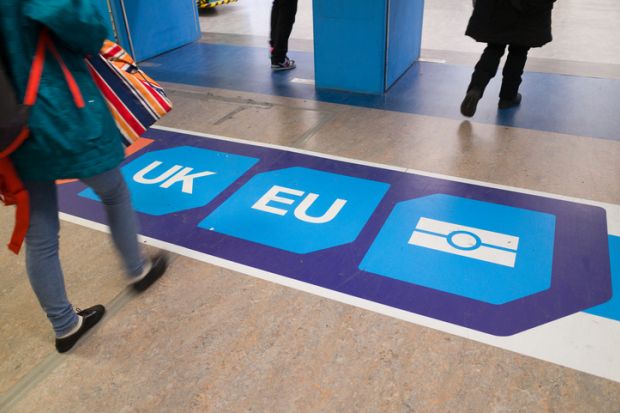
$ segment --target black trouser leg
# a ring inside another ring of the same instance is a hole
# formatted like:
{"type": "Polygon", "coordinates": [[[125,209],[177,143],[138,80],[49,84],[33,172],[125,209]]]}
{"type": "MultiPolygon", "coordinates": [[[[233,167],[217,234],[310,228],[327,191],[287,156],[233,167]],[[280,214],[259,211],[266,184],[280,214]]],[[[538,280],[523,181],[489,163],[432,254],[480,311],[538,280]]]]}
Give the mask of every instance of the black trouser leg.
{"type": "Polygon", "coordinates": [[[503,56],[506,46],[502,44],[488,44],[475,68],[468,90],[477,89],[483,93],[490,80],[495,76],[502,56],[503,56]]]}
{"type": "Polygon", "coordinates": [[[529,48],[515,45],[510,45],[507,59],[503,71],[503,79],[500,94],[500,98],[509,100],[514,99],[517,95],[519,87],[522,81],[522,77],[527,59],[529,48]]]}
{"type": "Polygon", "coordinates": [[[279,8],[276,2],[276,0],[274,0],[273,3],[271,12],[271,16],[270,33],[269,43],[272,49],[274,46],[274,40],[276,36],[277,29],[276,28],[279,15],[279,8]]]}
{"type": "Polygon", "coordinates": [[[272,64],[284,62],[288,51],[288,42],[295,20],[298,4],[298,0],[274,0],[273,3],[271,17],[271,43],[273,48],[272,59],[272,64]]]}

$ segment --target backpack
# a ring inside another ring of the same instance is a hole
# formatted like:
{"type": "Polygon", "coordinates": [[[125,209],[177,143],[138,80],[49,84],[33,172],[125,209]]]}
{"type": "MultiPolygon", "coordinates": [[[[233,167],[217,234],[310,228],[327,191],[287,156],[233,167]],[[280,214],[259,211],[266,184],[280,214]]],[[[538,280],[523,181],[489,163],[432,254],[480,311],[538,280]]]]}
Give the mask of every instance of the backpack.
{"type": "Polygon", "coordinates": [[[8,247],[15,255],[19,253],[29,227],[30,211],[29,196],[10,159],[10,155],[22,145],[29,135],[28,124],[28,118],[29,110],[36,102],[38,92],[45,62],[46,52],[50,51],[60,66],[78,107],[84,107],[84,102],[74,79],[51,40],[48,30],[44,28],[40,33],[33,62],[31,67],[23,103],[19,103],[14,89],[7,73],[6,67],[0,56],[0,108],[0,200],[6,205],[16,205],[16,218],[13,233],[8,247]]]}

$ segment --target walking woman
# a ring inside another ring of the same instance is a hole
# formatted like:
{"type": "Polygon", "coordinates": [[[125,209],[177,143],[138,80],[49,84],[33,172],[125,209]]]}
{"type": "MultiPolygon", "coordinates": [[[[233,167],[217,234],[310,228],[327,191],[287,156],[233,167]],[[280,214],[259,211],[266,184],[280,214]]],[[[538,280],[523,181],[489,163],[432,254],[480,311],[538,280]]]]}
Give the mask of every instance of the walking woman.
{"type": "Polygon", "coordinates": [[[0,53],[17,96],[25,96],[36,50],[46,50],[36,102],[31,108],[28,123],[30,135],[11,157],[16,169],[30,196],[30,223],[26,236],[26,265],[30,283],[55,332],[57,351],[62,353],[71,349],[81,337],[103,318],[105,309],[101,304],[77,311],[67,297],[59,255],[59,217],[56,179],[78,178],[96,192],[104,204],[114,244],[124,263],[127,283],[136,291],[144,291],[165,272],[167,264],[166,254],[157,254],[151,259],[144,255],[137,240],[137,218],[132,208],[130,196],[119,166],[124,157],[120,134],[106,106],[85,65],[84,56],[98,53],[107,32],[94,0],[0,0],[0,53]]]}
{"type": "Polygon", "coordinates": [[[536,47],[541,47],[552,40],[551,19],[554,0],[474,0],[474,9],[465,34],[480,42],[488,44],[476,66],[464,100],[461,105],[461,113],[469,118],[475,114],[478,102],[482,97],[489,82],[496,74],[501,58],[508,46],[508,55],[503,70],[503,77],[498,108],[505,109],[517,106],[521,103],[522,95],[518,92],[529,49],[536,47]]]}

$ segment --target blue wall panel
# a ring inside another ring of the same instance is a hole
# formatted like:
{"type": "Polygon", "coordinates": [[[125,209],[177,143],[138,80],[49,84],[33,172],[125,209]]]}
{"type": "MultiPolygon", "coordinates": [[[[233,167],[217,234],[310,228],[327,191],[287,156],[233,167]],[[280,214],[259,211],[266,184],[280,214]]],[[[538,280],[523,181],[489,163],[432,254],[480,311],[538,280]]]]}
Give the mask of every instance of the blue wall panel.
{"type": "Polygon", "coordinates": [[[386,89],[393,85],[396,80],[419,58],[422,32],[424,5],[424,0],[390,0],[389,10],[388,33],[387,69],[386,82],[386,89]]]}
{"type": "Polygon", "coordinates": [[[197,40],[200,36],[200,31],[197,8],[195,0],[178,0],[174,1],[164,0],[132,0],[125,1],[125,5],[131,38],[134,46],[136,60],[141,61],[197,40]]]}
{"type": "Polygon", "coordinates": [[[365,93],[379,94],[384,93],[386,41],[385,37],[387,18],[387,1],[371,0],[314,0],[314,29],[316,85],[320,88],[337,89],[365,93]]]}

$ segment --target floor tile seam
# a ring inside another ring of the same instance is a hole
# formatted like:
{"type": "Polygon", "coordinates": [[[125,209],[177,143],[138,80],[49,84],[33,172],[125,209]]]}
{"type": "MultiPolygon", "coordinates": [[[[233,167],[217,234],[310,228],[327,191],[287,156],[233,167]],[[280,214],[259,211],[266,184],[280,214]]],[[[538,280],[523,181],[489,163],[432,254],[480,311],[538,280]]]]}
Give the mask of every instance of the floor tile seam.
{"type": "Polygon", "coordinates": [[[301,136],[291,143],[291,147],[302,149],[307,142],[314,136],[322,130],[326,125],[332,121],[337,118],[338,114],[329,112],[323,117],[321,113],[321,118],[318,123],[301,135],[301,136]]]}
{"type": "Polygon", "coordinates": [[[243,105],[241,105],[236,108],[232,110],[214,122],[213,123],[214,126],[218,126],[229,120],[233,119],[235,115],[236,115],[248,109],[248,107],[243,105]]]}
{"type": "MultiPolygon", "coordinates": [[[[43,361],[33,368],[4,394],[0,396],[0,413],[9,412],[11,408],[34,389],[38,384],[42,382],[54,372],[57,368],[70,359],[73,350],[66,354],[60,354],[56,352],[50,353],[43,361]]],[[[107,323],[136,295],[128,286],[118,294],[106,305],[106,313],[104,318],[99,324],[98,328],[107,323]]],[[[80,342],[83,343],[97,330],[93,329],[84,335],[80,342]]]]}
{"type": "MultiPolygon", "coordinates": [[[[289,109],[295,109],[323,113],[337,112],[328,106],[338,105],[340,110],[347,110],[344,108],[360,108],[362,107],[332,103],[311,99],[305,99],[288,97],[276,95],[269,95],[232,89],[228,89],[199,86],[189,84],[168,82],[160,82],[165,89],[173,91],[180,94],[190,95],[186,97],[200,96],[204,97],[196,100],[211,100],[237,104],[268,109],[272,107],[283,107],[289,109]],[[250,94],[280,99],[293,100],[302,104],[309,100],[329,107],[321,109],[308,108],[301,106],[292,106],[289,104],[277,102],[259,102],[252,99],[235,98],[223,96],[219,96],[209,91],[219,91],[239,93],[250,94]]],[[[363,108],[367,110],[372,108],[363,108]]]]}

